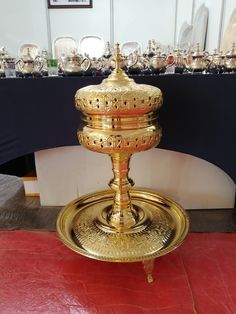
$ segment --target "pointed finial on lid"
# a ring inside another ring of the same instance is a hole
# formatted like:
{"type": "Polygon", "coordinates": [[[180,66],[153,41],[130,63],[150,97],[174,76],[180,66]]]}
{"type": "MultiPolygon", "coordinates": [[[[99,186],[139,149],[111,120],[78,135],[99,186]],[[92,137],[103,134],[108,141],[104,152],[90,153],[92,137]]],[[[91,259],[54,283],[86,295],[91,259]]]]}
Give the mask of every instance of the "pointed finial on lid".
{"type": "Polygon", "coordinates": [[[116,43],[115,48],[115,54],[114,58],[115,62],[115,72],[118,73],[121,71],[120,62],[121,64],[122,58],[122,57],[120,53],[120,49],[119,45],[120,47],[119,43],[116,43]]]}

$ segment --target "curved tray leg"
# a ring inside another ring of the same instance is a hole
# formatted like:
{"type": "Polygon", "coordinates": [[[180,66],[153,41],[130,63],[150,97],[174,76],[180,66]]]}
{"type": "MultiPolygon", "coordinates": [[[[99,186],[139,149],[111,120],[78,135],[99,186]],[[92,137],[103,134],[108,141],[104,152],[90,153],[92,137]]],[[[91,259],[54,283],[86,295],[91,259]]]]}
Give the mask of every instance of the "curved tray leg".
{"type": "Polygon", "coordinates": [[[152,283],[154,282],[153,273],[155,259],[152,259],[148,260],[142,261],[144,269],[145,272],[147,277],[147,281],[148,283],[152,283]]]}

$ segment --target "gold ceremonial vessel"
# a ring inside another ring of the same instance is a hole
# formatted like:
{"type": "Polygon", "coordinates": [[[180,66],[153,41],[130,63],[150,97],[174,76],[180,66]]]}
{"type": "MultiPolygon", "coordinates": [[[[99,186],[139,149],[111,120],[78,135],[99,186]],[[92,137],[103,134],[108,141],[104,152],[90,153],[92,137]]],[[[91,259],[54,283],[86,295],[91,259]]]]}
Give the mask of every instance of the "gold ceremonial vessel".
{"type": "Polygon", "coordinates": [[[130,159],[133,153],[144,151],[156,146],[160,142],[161,130],[157,122],[157,110],[162,104],[162,94],[159,88],[143,84],[137,84],[124,73],[120,66],[122,60],[118,44],[116,45],[115,68],[109,77],[100,84],[88,86],[78,90],[75,96],[76,108],[84,113],[85,127],[77,132],[80,144],[92,151],[108,154],[111,158],[114,176],[109,185],[111,189],[88,194],[80,197],[63,208],[60,213],[57,220],[57,232],[64,244],[74,251],[88,257],[99,260],[113,262],[133,262],[142,261],[147,275],[148,282],[153,282],[152,271],[155,258],[171,251],[178,247],[187,235],[189,227],[188,218],[183,208],[173,201],[146,189],[131,189],[135,182],[128,176],[130,159]]]}

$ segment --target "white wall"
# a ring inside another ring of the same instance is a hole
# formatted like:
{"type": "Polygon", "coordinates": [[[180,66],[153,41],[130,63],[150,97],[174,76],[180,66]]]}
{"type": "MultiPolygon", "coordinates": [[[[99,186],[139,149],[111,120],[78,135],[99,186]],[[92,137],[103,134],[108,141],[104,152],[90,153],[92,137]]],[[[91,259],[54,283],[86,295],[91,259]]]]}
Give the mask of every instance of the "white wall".
{"type": "Polygon", "coordinates": [[[123,42],[129,40],[140,42],[145,50],[148,40],[153,38],[165,44],[174,45],[175,35],[178,39],[178,34],[181,26],[184,21],[191,23],[193,14],[203,2],[209,9],[209,18],[206,48],[210,51],[218,47],[222,41],[221,36],[224,32],[228,24],[228,21],[236,5],[236,0],[144,0],[93,0],[93,8],[87,9],[47,9],[47,0],[0,0],[0,10],[1,14],[0,25],[0,46],[6,46],[8,51],[13,55],[17,55],[20,45],[24,43],[34,43],[39,45],[41,49],[45,48],[50,50],[52,41],[57,37],[65,35],[73,36],[77,41],[84,35],[92,34],[101,36],[106,40],[123,42]],[[222,30],[220,29],[221,21],[222,17],[222,30]]]}
{"type": "Polygon", "coordinates": [[[115,40],[121,43],[125,41],[137,41],[141,43],[143,50],[146,50],[148,39],[155,39],[165,45],[174,45],[175,17],[175,0],[167,0],[163,1],[153,0],[114,0],[114,34],[115,40]]]}
{"type": "MultiPolygon", "coordinates": [[[[193,209],[216,208],[232,208],[234,204],[235,192],[235,185],[231,178],[219,168],[209,162],[193,156],[177,152],[154,148],[145,152],[134,154],[131,160],[130,167],[130,176],[135,182],[135,187],[145,187],[156,191],[161,194],[169,197],[181,204],[184,208],[193,209]]],[[[80,146],[75,146],[71,147],[61,147],[40,151],[35,153],[35,159],[41,206],[63,206],[74,199],[84,194],[103,189],[108,189],[108,183],[113,176],[110,158],[106,155],[92,152],[80,146]]]]}
{"type": "Polygon", "coordinates": [[[38,45],[42,48],[48,48],[47,21],[46,20],[46,1],[42,0],[13,0],[9,1],[5,0],[0,0],[0,47],[5,46],[11,55],[17,56],[19,48],[22,44],[29,43],[33,43],[38,45]]]}
{"type": "Polygon", "coordinates": [[[106,41],[110,41],[110,0],[94,0],[92,9],[50,9],[49,14],[51,29],[51,35],[52,43],[57,37],[66,36],[71,36],[79,43],[80,38],[86,35],[97,35],[101,37],[106,41]]]}

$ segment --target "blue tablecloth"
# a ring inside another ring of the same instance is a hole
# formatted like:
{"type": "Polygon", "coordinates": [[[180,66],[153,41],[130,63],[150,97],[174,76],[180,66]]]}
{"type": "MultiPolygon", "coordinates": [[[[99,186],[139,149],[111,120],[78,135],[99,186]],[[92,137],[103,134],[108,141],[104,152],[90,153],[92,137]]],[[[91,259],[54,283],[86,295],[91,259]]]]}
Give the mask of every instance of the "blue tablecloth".
{"type": "MultiPolygon", "coordinates": [[[[163,136],[159,148],[167,149],[187,153],[204,159],[220,167],[236,181],[236,98],[236,74],[210,75],[194,74],[196,75],[170,75],[148,76],[133,76],[136,82],[158,86],[163,91],[164,103],[160,111],[160,123],[163,129],[163,136]]],[[[81,113],[76,110],[74,104],[74,97],[76,90],[84,86],[101,83],[102,77],[51,77],[47,78],[30,78],[0,79],[0,165],[10,160],[39,150],[61,146],[78,145],[76,132],[81,122],[81,113]]]]}

